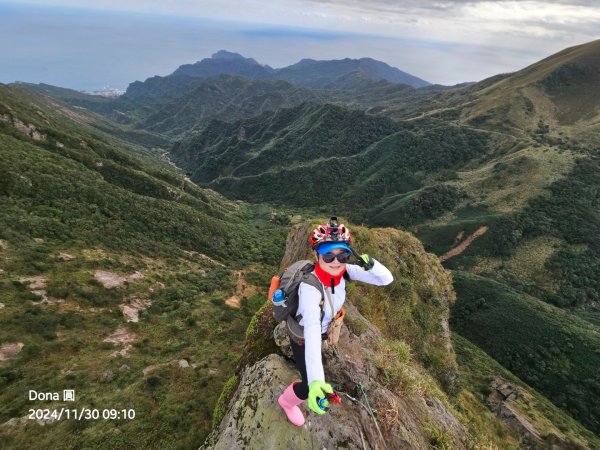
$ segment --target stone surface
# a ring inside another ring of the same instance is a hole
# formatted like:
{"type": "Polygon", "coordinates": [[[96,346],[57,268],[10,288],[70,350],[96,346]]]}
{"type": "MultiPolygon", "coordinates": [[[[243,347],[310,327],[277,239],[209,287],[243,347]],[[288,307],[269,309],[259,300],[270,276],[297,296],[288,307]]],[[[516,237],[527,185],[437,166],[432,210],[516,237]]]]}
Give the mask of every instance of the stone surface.
{"type": "Polygon", "coordinates": [[[155,365],[150,365],[143,369],[143,375],[146,376],[151,373],[155,370],[156,370],[157,366],[155,365]]]}
{"type": "Polygon", "coordinates": [[[124,357],[128,357],[133,343],[137,337],[136,334],[130,331],[125,328],[118,328],[115,332],[103,339],[103,342],[107,342],[112,343],[116,345],[120,345],[124,348],[113,352],[110,356],[113,357],[120,356],[124,357]]]}
{"type": "Polygon", "coordinates": [[[145,278],[143,274],[139,272],[134,272],[136,273],[130,275],[124,276],[115,273],[104,271],[96,271],[94,275],[97,281],[99,281],[105,288],[109,289],[121,286],[126,282],[129,282],[145,278]]]}
{"type": "Polygon", "coordinates": [[[182,359],[178,361],[178,364],[180,368],[189,368],[190,366],[188,361],[184,359],[182,359]]]}
{"type": "Polygon", "coordinates": [[[4,344],[0,346],[0,366],[6,361],[10,359],[15,358],[21,351],[25,344],[19,342],[18,343],[4,344]]]}
{"type": "Polygon", "coordinates": [[[70,261],[76,258],[74,256],[64,252],[61,252],[57,257],[58,260],[63,261],[70,261]]]}
{"type": "Polygon", "coordinates": [[[112,371],[108,370],[104,372],[101,379],[102,382],[107,383],[113,380],[114,376],[114,374],[112,371]]]}
{"type": "Polygon", "coordinates": [[[372,362],[376,343],[382,336],[378,329],[367,322],[353,306],[348,304],[347,314],[357,320],[364,320],[369,326],[357,337],[344,324],[338,348],[323,344],[323,360],[326,380],[334,382],[336,391],[342,398],[341,403],[332,407],[329,413],[319,416],[309,410],[304,402],[300,407],[306,418],[304,427],[296,427],[289,423],[284,413],[277,403],[277,398],[292,381],[299,379],[299,375],[291,361],[278,354],[271,354],[248,366],[240,374],[240,382],[227,407],[224,418],[201,449],[267,448],[272,449],[338,448],[359,449],[367,448],[410,449],[429,449],[430,445],[422,430],[423,423],[429,422],[453,437],[453,449],[467,448],[467,439],[465,429],[446,407],[441,400],[421,391],[396,394],[379,383],[380,374],[372,362]],[[370,406],[378,418],[383,440],[368,412],[359,383],[363,386],[370,406]]]}
{"type": "Polygon", "coordinates": [[[132,322],[137,323],[139,320],[139,313],[147,308],[151,303],[151,301],[147,299],[141,299],[136,296],[133,296],[128,299],[128,303],[124,303],[119,306],[127,322],[132,322]]]}
{"type": "Polygon", "coordinates": [[[525,401],[531,399],[531,395],[525,392],[520,388],[510,384],[499,378],[495,378],[490,385],[490,393],[488,397],[487,402],[490,407],[496,414],[510,425],[521,437],[523,444],[523,448],[539,449],[566,450],[585,450],[582,446],[569,440],[551,433],[547,436],[542,436],[532,423],[528,419],[526,415],[519,408],[516,400],[521,398],[525,401]]]}

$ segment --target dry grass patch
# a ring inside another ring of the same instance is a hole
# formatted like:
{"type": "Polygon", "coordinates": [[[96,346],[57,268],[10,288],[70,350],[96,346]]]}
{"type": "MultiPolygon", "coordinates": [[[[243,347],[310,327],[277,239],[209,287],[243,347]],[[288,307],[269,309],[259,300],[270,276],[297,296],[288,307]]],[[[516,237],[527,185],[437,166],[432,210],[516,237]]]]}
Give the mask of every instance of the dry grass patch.
{"type": "Polygon", "coordinates": [[[558,238],[546,236],[541,236],[527,241],[520,245],[515,251],[512,257],[504,263],[506,268],[512,273],[516,274],[521,278],[534,283],[549,292],[556,293],[560,286],[559,282],[544,268],[546,262],[555,252],[561,245],[562,241],[558,238]]]}
{"type": "Polygon", "coordinates": [[[561,178],[572,169],[577,156],[569,151],[560,151],[551,147],[528,147],[493,161],[474,170],[458,172],[460,180],[453,183],[468,194],[470,198],[488,205],[491,210],[501,212],[510,212],[524,208],[529,200],[542,194],[544,189],[553,182],[561,178]]]}

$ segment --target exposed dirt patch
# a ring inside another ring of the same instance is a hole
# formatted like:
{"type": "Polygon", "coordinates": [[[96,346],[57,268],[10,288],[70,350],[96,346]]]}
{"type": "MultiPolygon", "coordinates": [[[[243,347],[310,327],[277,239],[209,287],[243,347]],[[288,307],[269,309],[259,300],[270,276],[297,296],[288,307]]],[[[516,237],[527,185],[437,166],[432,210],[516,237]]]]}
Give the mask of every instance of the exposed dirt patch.
{"type": "Polygon", "coordinates": [[[239,309],[240,307],[241,309],[241,302],[240,298],[235,295],[234,295],[225,300],[225,304],[231,307],[239,309]]]}
{"type": "Polygon", "coordinates": [[[100,282],[104,287],[108,289],[118,287],[122,285],[126,282],[129,282],[145,278],[143,274],[139,272],[134,272],[136,273],[130,275],[124,276],[115,273],[104,271],[96,271],[94,275],[95,275],[96,280],[100,282]]]}
{"type": "Polygon", "coordinates": [[[40,276],[36,276],[38,277],[21,278],[23,279],[18,280],[23,283],[28,283],[28,289],[33,290],[37,290],[44,289],[46,288],[47,278],[40,276]]]}
{"type": "Polygon", "coordinates": [[[476,238],[486,233],[488,229],[488,226],[483,226],[479,228],[458,245],[439,257],[439,260],[442,262],[447,260],[462,253],[476,238]]]}
{"type": "Polygon", "coordinates": [[[21,278],[19,281],[22,283],[27,283],[27,288],[35,295],[41,297],[43,303],[50,303],[47,296],[46,288],[47,282],[47,278],[40,276],[35,277],[21,278]]]}
{"type": "Polygon", "coordinates": [[[103,339],[103,342],[108,342],[117,345],[121,345],[123,348],[110,354],[111,357],[121,356],[124,357],[128,357],[131,349],[133,343],[138,336],[125,328],[118,328],[115,332],[103,339]]]}
{"type": "Polygon", "coordinates": [[[135,296],[132,296],[127,299],[127,302],[122,304],[119,306],[127,322],[139,322],[139,312],[146,309],[147,307],[151,305],[151,301],[148,299],[142,299],[135,296]]]}
{"type": "Polygon", "coordinates": [[[192,251],[183,251],[186,255],[199,258],[199,259],[209,261],[214,264],[223,267],[225,267],[225,265],[219,262],[204,254],[198,252],[192,251]]]}
{"type": "Polygon", "coordinates": [[[61,252],[57,257],[58,260],[63,261],[70,261],[76,258],[74,256],[64,252],[61,252]]]}
{"type": "Polygon", "coordinates": [[[10,359],[15,358],[21,351],[24,346],[24,344],[20,342],[16,343],[0,345],[0,366],[6,361],[10,359]]]}
{"type": "Polygon", "coordinates": [[[228,306],[235,308],[241,308],[241,299],[250,297],[254,295],[258,292],[258,288],[256,286],[250,285],[245,281],[244,275],[245,275],[244,271],[236,271],[235,273],[238,278],[235,294],[227,299],[225,302],[228,306]]]}

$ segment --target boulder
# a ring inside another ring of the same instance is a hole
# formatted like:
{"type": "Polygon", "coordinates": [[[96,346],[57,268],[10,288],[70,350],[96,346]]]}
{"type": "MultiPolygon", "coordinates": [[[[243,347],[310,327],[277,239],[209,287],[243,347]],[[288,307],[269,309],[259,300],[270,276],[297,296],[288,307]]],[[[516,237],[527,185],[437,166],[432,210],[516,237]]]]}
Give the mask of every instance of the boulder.
{"type": "Polygon", "coordinates": [[[103,383],[107,383],[113,380],[114,376],[114,374],[112,371],[108,370],[103,373],[101,380],[103,383]]]}
{"type": "MultiPolygon", "coordinates": [[[[268,448],[273,449],[334,448],[362,449],[367,448],[410,449],[430,449],[430,444],[423,427],[425,423],[448,435],[455,449],[467,448],[467,436],[464,428],[442,400],[424,391],[408,390],[400,395],[392,390],[395,386],[384,386],[382,373],[373,363],[378,343],[383,337],[380,331],[362,317],[356,308],[348,304],[347,315],[355,320],[364,320],[368,327],[358,337],[344,325],[338,347],[331,347],[324,343],[323,360],[326,379],[334,384],[334,388],[342,400],[340,404],[333,405],[329,413],[319,416],[309,410],[304,402],[300,407],[307,419],[302,428],[290,424],[276,399],[292,381],[299,379],[299,375],[292,361],[279,354],[270,354],[243,369],[238,386],[227,405],[223,420],[207,439],[202,449],[268,448]],[[369,412],[370,407],[377,419],[377,424],[369,412]]],[[[406,370],[415,378],[423,376],[407,365],[406,370]]]]}
{"type": "Polygon", "coordinates": [[[190,366],[189,362],[187,360],[183,359],[182,359],[178,361],[178,366],[181,368],[189,368],[190,366]]]}

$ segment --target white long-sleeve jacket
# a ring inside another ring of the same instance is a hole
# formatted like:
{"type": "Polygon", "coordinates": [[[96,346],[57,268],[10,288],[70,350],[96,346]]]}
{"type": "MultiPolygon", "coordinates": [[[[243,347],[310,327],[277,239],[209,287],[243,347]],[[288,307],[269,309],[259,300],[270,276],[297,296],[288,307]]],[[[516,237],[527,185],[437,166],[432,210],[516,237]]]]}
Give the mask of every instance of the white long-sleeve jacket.
{"type": "MultiPolygon", "coordinates": [[[[341,309],[345,301],[346,293],[345,284],[346,280],[342,278],[331,295],[334,309],[333,313],[326,297],[324,301],[324,317],[321,323],[321,310],[319,304],[321,300],[321,292],[315,287],[302,282],[299,286],[299,304],[296,316],[303,316],[299,323],[304,327],[305,351],[305,361],[307,373],[308,384],[315,380],[325,381],[321,355],[321,335],[326,332],[332,319],[341,309]]],[[[375,260],[373,268],[367,271],[356,265],[347,264],[346,270],[351,280],[381,286],[390,284],[393,280],[391,272],[382,264],[375,260]]],[[[329,286],[324,286],[324,290],[332,291],[329,286]]]]}

